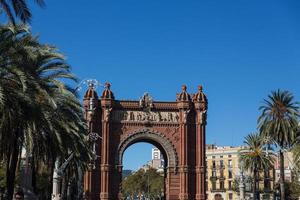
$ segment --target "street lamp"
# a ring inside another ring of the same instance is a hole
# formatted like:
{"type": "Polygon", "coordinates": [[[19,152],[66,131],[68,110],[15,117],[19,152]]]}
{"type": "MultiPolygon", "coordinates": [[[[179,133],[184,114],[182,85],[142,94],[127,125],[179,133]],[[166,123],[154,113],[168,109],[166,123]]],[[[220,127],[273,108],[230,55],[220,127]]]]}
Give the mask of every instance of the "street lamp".
{"type": "Polygon", "coordinates": [[[88,135],[89,141],[92,142],[92,148],[93,156],[92,163],[93,169],[96,169],[95,160],[96,162],[97,158],[101,158],[99,157],[101,156],[97,155],[96,148],[96,143],[98,139],[102,139],[102,138],[98,133],[94,132],[90,132],[88,135]]]}
{"type": "Polygon", "coordinates": [[[241,162],[241,166],[240,179],[239,187],[240,193],[240,200],[244,200],[245,198],[245,188],[244,177],[243,162],[241,162]]]}

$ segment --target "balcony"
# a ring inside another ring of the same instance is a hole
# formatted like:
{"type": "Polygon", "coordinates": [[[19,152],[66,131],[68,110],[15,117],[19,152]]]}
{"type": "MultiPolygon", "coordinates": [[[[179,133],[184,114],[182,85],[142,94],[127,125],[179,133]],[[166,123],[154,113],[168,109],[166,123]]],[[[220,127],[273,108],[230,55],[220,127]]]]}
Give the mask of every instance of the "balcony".
{"type": "Polygon", "coordinates": [[[209,179],[212,180],[217,180],[217,179],[221,180],[225,180],[227,178],[224,176],[210,176],[209,179]]]}
{"type": "Polygon", "coordinates": [[[224,189],[210,189],[211,192],[226,192],[226,191],[225,187],[224,189]]]}

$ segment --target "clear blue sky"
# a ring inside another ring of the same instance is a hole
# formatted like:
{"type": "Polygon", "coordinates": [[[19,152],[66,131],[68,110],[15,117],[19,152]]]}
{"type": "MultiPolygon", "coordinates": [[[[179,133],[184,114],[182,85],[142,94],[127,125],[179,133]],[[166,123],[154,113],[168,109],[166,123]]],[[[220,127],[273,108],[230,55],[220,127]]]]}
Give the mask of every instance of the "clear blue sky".
{"type": "MultiPolygon", "coordinates": [[[[207,131],[207,143],[215,143],[219,145],[241,145],[245,135],[256,130],[256,123],[259,113],[258,108],[263,100],[272,90],[280,88],[290,90],[300,101],[300,0],[262,0],[209,0],[205,1],[193,0],[186,1],[178,0],[116,0],[112,1],[96,0],[46,0],[47,6],[45,10],[32,6],[33,16],[32,29],[34,33],[39,34],[42,41],[56,45],[66,56],[74,71],[81,79],[90,78],[95,78],[102,82],[108,81],[112,83],[112,89],[117,99],[138,99],[146,90],[157,100],[175,100],[176,92],[180,92],[181,84],[187,84],[189,93],[195,92],[198,84],[203,84],[209,100],[209,107],[207,131]]],[[[150,159],[151,145],[134,145],[125,153],[124,168],[136,169],[150,159]]]]}

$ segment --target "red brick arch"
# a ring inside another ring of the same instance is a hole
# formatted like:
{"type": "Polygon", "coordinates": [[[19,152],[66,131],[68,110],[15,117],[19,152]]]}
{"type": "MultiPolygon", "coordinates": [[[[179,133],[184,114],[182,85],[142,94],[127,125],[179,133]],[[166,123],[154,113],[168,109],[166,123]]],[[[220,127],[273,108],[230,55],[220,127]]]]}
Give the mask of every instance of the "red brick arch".
{"type": "Polygon", "coordinates": [[[194,95],[190,95],[186,90],[186,86],[182,86],[182,92],[177,95],[176,101],[172,102],[167,102],[155,101],[146,93],[139,101],[125,100],[116,100],[113,93],[110,89],[110,84],[106,84],[106,87],[99,100],[93,86],[91,85],[84,98],[85,116],[89,124],[90,132],[98,133],[102,139],[97,141],[96,152],[100,158],[92,162],[89,168],[85,174],[84,183],[84,190],[86,199],[95,200],[113,200],[122,199],[121,189],[122,171],[122,158],[125,150],[131,145],[138,142],[148,142],[158,147],[162,152],[167,161],[165,175],[165,199],[170,200],[190,200],[195,199],[200,200],[205,200],[205,133],[206,121],[207,101],[206,97],[202,91],[202,87],[199,87],[199,91],[194,95]]]}

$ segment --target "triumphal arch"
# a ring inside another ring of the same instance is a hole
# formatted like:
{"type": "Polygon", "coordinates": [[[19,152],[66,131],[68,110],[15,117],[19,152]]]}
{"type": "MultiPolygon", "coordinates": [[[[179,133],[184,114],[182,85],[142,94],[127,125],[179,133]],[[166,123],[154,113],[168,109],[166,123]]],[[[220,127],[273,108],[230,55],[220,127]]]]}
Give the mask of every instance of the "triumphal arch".
{"type": "Polygon", "coordinates": [[[176,101],[171,102],[155,101],[150,95],[146,93],[139,99],[135,101],[131,100],[117,100],[111,89],[110,84],[106,82],[105,87],[100,98],[97,94],[93,85],[91,84],[84,97],[84,102],[85,114],[91,134],[95,140],[94,149],[96,157],[91,163],[84,177],[84,194],[86,199],[93,200],[114,200],[123,199],[121,187],[122,175],[122,159],[124,151],[131,145],[138,142],[148,142],[159,148],[164,156],[165,162],[165,182],[164,195],[166,200],[204,200],[206,191],[205,180],[205,133],[207,110],[207,99],[203,91],[202,86],[199,86],[195,94],[188,94],[186,85],[182,86],[181,92],[176,95],[176,101]]]}

